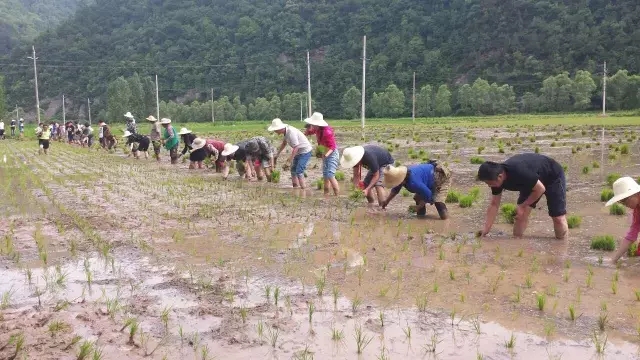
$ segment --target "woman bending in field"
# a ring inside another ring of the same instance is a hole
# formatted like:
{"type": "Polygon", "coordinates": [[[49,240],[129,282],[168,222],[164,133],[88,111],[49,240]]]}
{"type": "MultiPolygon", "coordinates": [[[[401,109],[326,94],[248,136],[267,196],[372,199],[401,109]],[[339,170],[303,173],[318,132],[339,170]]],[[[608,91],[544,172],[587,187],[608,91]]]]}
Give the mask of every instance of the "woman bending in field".
{"type": "MultiPolygon", "coordinates": [[[[640,232],[640,186],[632,177],[624,177],[615,181],[613,185],[614,197],[607,202],[605,206],[610,206],[615,203],[619,203],[633,210],[632,223],[624,239],[614,254],[611,260],[614,264],[628,251],[631,246],[637,239],[640,232]]],[[[635,255],[639,255],[637,251],[635,255]]]]}
{"type": "Polygon", "coordinates": [[[323,164],[324,194],[328,195],[331,188],[336,197],[339,193],[339,184],[335,178],[335,174],[339,164],[340,157],[339,152],[337,147],[333,130],[323,118],[322,113],[314,112],[311,117],[304,120],[311,127],[306,130],[305,135],[315,134],[319,150],[318,155],[322,157],[323,164]]]}

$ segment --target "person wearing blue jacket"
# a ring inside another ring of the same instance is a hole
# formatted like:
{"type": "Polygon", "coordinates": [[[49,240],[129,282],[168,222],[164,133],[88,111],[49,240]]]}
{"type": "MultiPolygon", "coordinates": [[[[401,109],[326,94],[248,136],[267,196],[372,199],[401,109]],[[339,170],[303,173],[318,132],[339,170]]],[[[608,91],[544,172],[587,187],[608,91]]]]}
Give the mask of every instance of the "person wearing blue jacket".
{"type": "Polygon", "coordinates": [[[426,204],[434,204],[441,219],[444,220],[448,218],[448,211],[445,202],[446,196],[451,183],[451,174],[449,170],[435,161],[427,162],[429,163],[395,167],[391,166],[384,170],[384,186],[392,189],[388,197],[381,205],[384,209],[389,203],[400,191],[403,187],[410,192],[415,194],[414,199],[417,207],[416,210],[418,216],[423,217],[426,215],[426,204]]]}

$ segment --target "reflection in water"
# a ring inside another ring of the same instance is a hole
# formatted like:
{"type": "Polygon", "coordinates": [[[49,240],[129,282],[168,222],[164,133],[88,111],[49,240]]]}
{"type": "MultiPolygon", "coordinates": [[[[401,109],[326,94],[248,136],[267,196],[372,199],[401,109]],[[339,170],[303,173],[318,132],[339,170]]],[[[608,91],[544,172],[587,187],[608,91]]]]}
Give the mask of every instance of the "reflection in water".
{"type": "Polygon", "coordinates": [[[289,245],[289,249],[297,249],[304,245],[308,243],[309,238],[313,232],[315,225],[313,222],[309,222],[311,223],[306,224],[304,228],[298,234],[295,240],[289,245]]]}

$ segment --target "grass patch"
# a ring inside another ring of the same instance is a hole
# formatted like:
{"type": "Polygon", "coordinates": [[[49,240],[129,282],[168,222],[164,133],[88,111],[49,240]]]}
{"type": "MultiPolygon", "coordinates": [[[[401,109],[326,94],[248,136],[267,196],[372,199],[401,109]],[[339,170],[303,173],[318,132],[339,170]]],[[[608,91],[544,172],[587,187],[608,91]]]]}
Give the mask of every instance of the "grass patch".
{"type": "Polygon", "coordinates": [[[581,217],[573,215],[568,217],[567,218],[568,228],[571,229],[577,228],[580,227],[582,221],[581,217]]]}
{"type": "Polygon", "coordinates": [[[614,184],[613,183],[621,177],[621,175],[617,173],[611,173],[607,175],[606,180],[607,185],[610,187],[614,184]]]}
{"type": "Polygon", "coordinates": [[[614,215],[619,216],[624,215],[626,212],[625,207],[622,205],[618,203],[614,203],[609,209],[609,211],[610,215],[614,215]]]}
{"type": "Polygon", "coordinates": [[[602,236],[597,236],[592,239],[591,243],[590,248],[596,250],[613,251],[616,247],[616,243],[614,239],[611,235],[600,235],[602,236]]]}
{"type": "Polygon", "coordinates": [[[606,188],[601,191],[601,195],[600,198],[602,202],[605,202],[611,199],[614,195],[614,193],[612,189],[611,189],[606,188]]]}
{"type": "Polygon", "coordinates": [[[463,208],[466,208],[471,207],[474,201],[475,200],[473,196],[469,195],[468,195],[461,197],[459,200],[459,206],[463,208]]]}
{"type": "Polygon", "coordinates": [[[512,224],[515,222],[516,212],[517,206],[514,204],[503,204],[500,209],[500,212],[503,217],[507,223],[512,224]]]}
{"type": "Polygon", "coordinates": [[[462,197],[461,193],[458,192],[454,190],[450,190],[447,194],[445,201],[445,203],[458,203],[461,197],[462,197]]]}
{"type": "Polygon", "coordinates": [[[482,157],[474,156],[472,158],[471,156],[470,163],[473,164],[481,164],[485,162],[485,161],[482,157]]]}

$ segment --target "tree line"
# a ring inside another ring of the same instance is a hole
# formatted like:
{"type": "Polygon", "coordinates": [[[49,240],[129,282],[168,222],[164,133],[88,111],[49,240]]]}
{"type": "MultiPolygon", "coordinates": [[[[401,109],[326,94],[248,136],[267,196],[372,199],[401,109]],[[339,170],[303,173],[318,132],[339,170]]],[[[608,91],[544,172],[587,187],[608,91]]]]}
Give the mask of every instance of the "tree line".
{"type": "MultiPolygon", "coordinates": [[[[602,99],[596,92],[599,88],[593,75],[587,71],[579,70],[572,76],[565,72],[546,78],[538,90],[517,96],[513,87],[507,84],[490,83],[480,77],[472,83],[454,87],[444,84],[434,87],[428,84],[416,89],[416,117],[491,115],[517,113],[572,112],[589,110],[602,99]]],[[[186,104],[169,101],[160,101],[160,113],[179,122],[209,122],[213,120],[225,121],[268,120],[279,117],[285,120],[298,120],[307,114],[307,93],[292,93],[281,95],[273,93],[250,101],[244,101],[238,96],[223,96],[213,101],[213,110],[211,100],[203,101],[196,100],[186,104]]],[[[155,85],[150,77],[143,77],[136,74],[128,78],[121,77],[108,84],[107,110],[100,113],[100,117],[111,120],[120,120],[125,112],[130,111],[139,118],[156,113],[155,85]]],[[[391,83],[382,91],[374,92],[372,98],[367,99],[367,117],[392,118],[412,116],[412,91],[403,90],[391,83]]],[[[621,70],[607,80],[607,102],[610,110],[624,110],[640,108],[640,75],[629,75],[626,70],[621,70]]],[[[337,117],[348,119],[360,118],[362,92],[353,85],[343,93],[339,109],[337,117]]],[[[315,109],[322,112],[326,109],[315,109]]]]}

